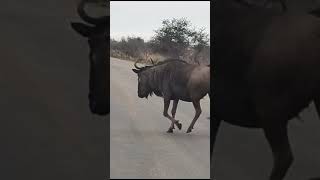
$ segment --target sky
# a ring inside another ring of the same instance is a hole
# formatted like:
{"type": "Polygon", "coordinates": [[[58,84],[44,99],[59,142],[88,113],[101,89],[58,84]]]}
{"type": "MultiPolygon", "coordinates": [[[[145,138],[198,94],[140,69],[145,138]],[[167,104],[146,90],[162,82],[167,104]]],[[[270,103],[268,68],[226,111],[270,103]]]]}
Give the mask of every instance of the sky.
{"type": "Polygon", "coordinates": [[[131,36],[140,37],[145,40],[149,40],[155,34],[153,30],[159,29],[162,25],[162,20],[166,19],[179,18],[185,17],[191,22],[191,26],[197,29],[204,28],[206,33],[210,35],[210,1],[110,1],[110,30],[111,38],[119,40],[123,37],[131,36]]]}

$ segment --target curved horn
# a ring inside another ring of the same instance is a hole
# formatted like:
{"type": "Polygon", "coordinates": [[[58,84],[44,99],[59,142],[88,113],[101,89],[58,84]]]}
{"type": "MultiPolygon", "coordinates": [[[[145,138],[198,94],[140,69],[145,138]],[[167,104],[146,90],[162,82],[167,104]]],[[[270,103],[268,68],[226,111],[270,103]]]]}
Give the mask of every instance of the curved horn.
{"type": "Polygon", "coordinates": [[[137,64],[141,59],[139,59],[134,63],[134,67],[139,70],[143,68],[142,67],[138,67],[137,64]]]}
{"type": "Polygon", "coordinates": [[[87,2],[87,0],[81,0],[77,8],[77,11],[79,15],[85,22],[96,25],[107,23],[107,16],[103,16],[98,18],[91,17],[85,12],[84,7],[87,2]]]}

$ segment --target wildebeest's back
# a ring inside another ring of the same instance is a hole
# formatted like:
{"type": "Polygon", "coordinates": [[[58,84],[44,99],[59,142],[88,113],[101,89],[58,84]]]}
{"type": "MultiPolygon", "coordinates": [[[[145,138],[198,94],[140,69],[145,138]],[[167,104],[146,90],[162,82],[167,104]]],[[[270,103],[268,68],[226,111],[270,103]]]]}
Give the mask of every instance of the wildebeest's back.
{"type": "Polygon", "coordinates": [[[172,62],[162,65],[164,70],[163,85],[166,90],[171,92],[171,99],[180,99],[184,101],[192,101],[192,99],[201,98],[209,92],[210,88],[210,67],[206,66],[201,66],[189,64],[185,62],[181,61],[173,60],[172,62]]]}
{"type": "Polygon", "coordinates": [[[170,94],[170,99],[180,99],[186,101],[191,101],[190,97],[189,99],[189,94],[187,90],[187,86],[188,80],[194,67],[195,66],[186,63],[186,62],[175,60],[171,60],[172,62],[167,63],[163,65],[161,65],[163,69],[162,73],[163,75],[162,81],[161,84],[161,91],[170,94]]]}

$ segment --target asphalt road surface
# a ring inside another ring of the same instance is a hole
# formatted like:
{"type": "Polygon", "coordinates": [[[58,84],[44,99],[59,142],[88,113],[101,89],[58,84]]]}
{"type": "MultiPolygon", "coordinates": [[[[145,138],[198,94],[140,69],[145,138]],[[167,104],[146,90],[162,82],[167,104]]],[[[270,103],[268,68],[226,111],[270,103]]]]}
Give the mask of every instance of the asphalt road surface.
{"type": "Polygon", "coordinates": [[[193,132],[187,135],[186,131],[194,115],[194,111],[192,103],[183,102],[179,101],[176,117],[182,124],[182,130],[175,129],[173,134],[166,133],[171,122],[162,115],[163,109],[163,98],[155,96],[144,99],[138,98],[137,91],[137,75],[131,70],[133,67],[133,62],[111,58],[110,64],[111,80],[110,84],[111,90],[110,141],[110,176],[112,179],[123,178],[165,178],[178,179],[182,178],[187,179],[191,178],[198,179],[209,179],[210,175],[209,143],[210,141],[210,121],[206,118],[210,116],[209,96],[206,96],[201,102],[203,112],[196,123],[193,132]]]}
{"type": "Polygon", "coordinates": [[[76,13],[76,1],[67,1],[63,0],[53,1],[32,0],[28,1],[14,0],[2,0],[0,8],[0,20],[1,24],[0,33],[0,126],[0,179],[13,180],[21,179],[32,180],[55,180],[59,179],[76,180],[102,180],[106,174],[106,135],[105,118],[95,117],[89,112],[87,96],[88,90],[88,48],[87,41],[74,32],[69,25],[71,20],[80,20],[76,13]]]}

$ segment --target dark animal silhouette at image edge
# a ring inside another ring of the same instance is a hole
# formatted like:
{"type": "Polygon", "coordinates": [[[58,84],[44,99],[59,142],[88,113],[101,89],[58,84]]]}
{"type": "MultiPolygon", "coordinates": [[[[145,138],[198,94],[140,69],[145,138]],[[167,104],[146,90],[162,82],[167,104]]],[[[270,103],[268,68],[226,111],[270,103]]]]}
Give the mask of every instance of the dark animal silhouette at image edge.
{"type": "MultiPolygon", "coordinates": [[[[267,6],[272,5],[272,7],[274,3],[280,3],[281,7],[283,12],[286,12],[288,10],[286,0],[265,0],[265,1],[261,7],[269,7],[267,6]]],[[[247,2],[247,0],[233,0],[244,5],[248,7],[254,8],[255,7],[259,7],[259,5],[252,3],[247,2]]]]}
{"type": "Polygon", "coordinates": [[[88,42],[90,50],[89,55],[90,64],[89,85],[89,105],[90,109],[93,114],[103,115],[107,115],[110,111],[109,99],[110,90],[108,81],[109,77],[109,47],[109,30],[108,26],[109,22],[109,16],[105,16],[96,18],[88,16],[84,11],[84,7],[87,1],[82,0],[77,7],[77,11],[82,20],[90,24],[88,25],[83,23],[73,22],[71,24],[72,28],[78,33],[84,37],[88,38],[88,42]]]}
{"type": "Polygon", "coordinates": [[[273,166],[269,180],[283,180],[293,161],[293,156],[288,137],[287,127],[289,120],[295,117],[313,101],[320,116],[320,113],[320,31],[319,9],[307,13],[293,14],[275,14],[264,8],[249,8],[231,0],[216,1],[214,10],[215,14],[214,19],[215,24],[214,33],[214,67],[212,84],[214,92],[213,96],[214,102],[212,108],[211,132],[210,157],[212,154],[217,133],[222,120],[235,125],[250,128],[262,128],[265,136],[271,148],[273,156],[273,166]]]}
{"type": "Polygon", "coordinates": [[[150,97],[153,93],[160,97],[163,97],[164,103],[163,115],[171,121],[171,124],[167,132],[172,133],[175,125],[181,130],[182,125],[179,121],[175,119],[176,110],[179,100],[188,102],[192,102],[195,109],[195,115],[190,125],[187,130],[187,134],[191,132],[193,128],[195,123],[199,117],[202,111],[200,105],[200,101],[205,95],[210,94],[210,66],[197,65],[189,64],[184,61],[176,59],[168,59],[151,66],[139,67],[136,65],[138,61],[136,61],[134,65],[136,69],[132,69],[138,76],[138,96],[141,98],[147,98],[150,94],[150,97]],[[173,106],[171,112],[172,116],[168,115],[168,110],[171,100],[173,100],[173,106]]]}
{"type": "Polygon", "coordinates": [[[266,0],[264,4],[264,7],[266,7],[270,4],[276,3],[280,3],[281,7],[282,7],[282,11],[285,12],[287,11],[287,7],[286,2],[285,0],[266,0]]]}

